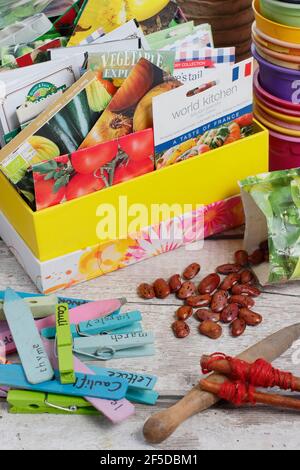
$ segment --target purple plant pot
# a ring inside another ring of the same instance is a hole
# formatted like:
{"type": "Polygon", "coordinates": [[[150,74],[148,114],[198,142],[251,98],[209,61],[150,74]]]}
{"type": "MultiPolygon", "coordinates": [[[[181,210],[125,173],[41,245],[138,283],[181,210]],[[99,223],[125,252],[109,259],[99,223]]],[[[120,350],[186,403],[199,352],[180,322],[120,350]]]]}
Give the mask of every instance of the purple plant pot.
{"type": "Polygon", "coordinates": [[[291,102],[284,100],[281,99],[269,93],[261,87],[260,81],[259,70],[257,69],[254,73],[254,91],[257,96],[261,99],[265,100],[269,103],[273,104],[277,106],[282,110],[278,112],[284,112],[288,109],[288,112],[295,112],[297,117],[299,113],[300,115],[300,104],[294,104],[291,102]]]}
{"type": "Polygon", "coordinates": [[[271,64],[259,55],[254,45],[252,45],[252,52],[259,65],[260,69],[259,78],[261,85],[266,91],[279,98],[296,104],[300,104],[300,71],[286,68],[271,64]]]}

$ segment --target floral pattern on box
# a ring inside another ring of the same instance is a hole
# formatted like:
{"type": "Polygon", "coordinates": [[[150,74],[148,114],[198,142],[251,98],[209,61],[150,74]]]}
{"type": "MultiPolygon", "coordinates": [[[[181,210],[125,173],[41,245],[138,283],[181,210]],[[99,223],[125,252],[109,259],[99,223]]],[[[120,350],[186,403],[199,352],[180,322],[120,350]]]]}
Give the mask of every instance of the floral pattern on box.
{"type": "Polygon", "coordinates": [[[214,203],[208,206],[199,208],[196,212],[186,214],[156,225],[130,236],[126,239],[112,241],[71,253],[67,255],[43,262],[39,262],[6,218],[0,213],[0,234],[2,238],[21,265],[31,278],[41,292],[48,294],[67,288],[79,283],[95,278],[161,254],[169,252],[186,245],[188,249],[192,249],[199,252],[202,247],[202,243],[204,239],[215,234],[240,226],[244,223],[244,215],[242,201],[238,195],[227,200],[214,203]]]}
{"type": "Polygon", "coordinates": [[[245,221],[245,217],[242,202],[239,196],[225,200],[217,202],[212,204],[205,207],[204,212],[204,237],[207,238],[211,236],[236,227],[243,225],[245,221]]]}
{"type": "MultiPolygon", "coordinates": [[[[39,280],[35,279],[36,284],[42,284],[44,293],[51,293],[64,288],[69,288],[75,284],[95,278],[161,254],[169,252],[181,247],[204,239],[210,236],[239,226],[244,223],[244,215],[242,203],[240,197],[236,196],[227,200],[215,203],[200,209],[196,212],[187,214],[162,223],[144,230],[141,233],[129,236],[126,240],[119,240],[113,241],[69,255],[69,264],[65,258],[64,266],[69,266],[64,271],[56,269],[46,273],[39,280]],[[173,234],[183,234],[177,238],[173,234]]],[[[55,267],[56,259],[51,262],[47,262],[48,267],[55,267]]]]}

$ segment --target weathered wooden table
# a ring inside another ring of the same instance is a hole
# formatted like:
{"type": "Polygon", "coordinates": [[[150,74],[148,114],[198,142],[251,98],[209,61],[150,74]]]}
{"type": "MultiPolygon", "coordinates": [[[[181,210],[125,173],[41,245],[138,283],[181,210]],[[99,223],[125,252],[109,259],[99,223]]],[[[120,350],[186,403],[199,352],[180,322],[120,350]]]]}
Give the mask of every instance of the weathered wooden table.
{"type": "MultiPolygon", "coordinates": [[[[267,288],[257,302],[256,310],[264,315],[264,324],[254,329],[249,328],[244,336],[238,339],[231,338],[226,327],[223,337],[216,342],[200,336],[197,330],[198,322],[194,319],[190,320],[192,334],[184,340],[175,339],[170,328],[178,302],[174,297],[161,301],[142,302],[137,296],[136,287],[141,281],[150,282],[159,277],[167,278],[172,274],[179,272],[190,262],[197,261],[202,265],[201,275],[206,275],[218,265],[229,261],[232,255],[243,244],[239,239],[205,241],[204,249],[199,252],[187,251],[183,249],[167,254],[67,290],[65,295],[94,299],[126,296],[128,300],[126,310],[138,309],[142,311],[144,328],[155,332],[157,353],[154,357],[111,361],[110,365],[130,370],[145,371],[160,376],[157,387],[161,397],[156,407],[136,406],[136,414],[127,421],[119,425],[112,425],[103,417],[39,415],[9,415],[5,401],[0,403],[0,449],[87,449],[102,450],[119,449],[123,450],[142,449],[146,450],[173,449],[179,450],[206,449],[300,449],[300,414],[292,411],[277,410],[264,407],[235,409],[228,405],[222,404],[192,418],[182,425],[172,437],[159,446],[151,446],[144,441],[142,430],[145,421],[152,413],[172,405],[197,382],[200,376],[199,359],[202,354],[220,351],[230,355],[234,355],[281,328],[300,321],[300,284],[295,283],[280,287],[267,288]]],[[[34,286],[4,244],[0,240],[0,289],[10,286],[18,290],[35,291],[34,286]]],[[[300,342],[276,361],[275,366],[300,374],[300,342]]]]}

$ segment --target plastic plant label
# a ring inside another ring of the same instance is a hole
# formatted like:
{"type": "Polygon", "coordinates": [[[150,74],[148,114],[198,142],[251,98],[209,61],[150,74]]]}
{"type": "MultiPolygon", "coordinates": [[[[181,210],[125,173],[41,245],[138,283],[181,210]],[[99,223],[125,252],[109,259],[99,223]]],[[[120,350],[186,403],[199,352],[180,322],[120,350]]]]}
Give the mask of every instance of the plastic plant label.
{"type": "MultiPolygon", "coordinates": [[[[0,364],[6,364],[8,363],[6,359],[6,349],[5,345],[1,339],[0,341],[0,364]]],[[[7,396],[8,387],[0,386],[0,398],[6,398],[7,396]]]]}

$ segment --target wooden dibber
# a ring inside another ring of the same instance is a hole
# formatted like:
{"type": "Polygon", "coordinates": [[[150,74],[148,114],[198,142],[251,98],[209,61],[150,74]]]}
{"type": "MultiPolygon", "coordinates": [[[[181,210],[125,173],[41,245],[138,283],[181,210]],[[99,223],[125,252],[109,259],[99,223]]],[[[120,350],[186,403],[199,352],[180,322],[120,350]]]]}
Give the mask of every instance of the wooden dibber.
{"type": "MultiPolygon", "coordinates": [[[[220,400],[214,394],[202,391],[198,383],[183,399],[168,409],[153,415],[146,422],[143,430],[145,439],[150,443],[156,444],[162,442],[170,436],[177,428],[181,424],[190,417],[215,405],[220,400]]],[[[285,328],[270,336],[250,348],[237,357],[248,362],[253,362],[260,358],[262,358],[269,362],[272,362],[283,354],[287,350],[291,347],[294,342],[300,337],[300,323],[285,328]]],[[[218,374],[213,374],[209,377],[209,381],[221,384],[228,378],[218,374]]]]}

